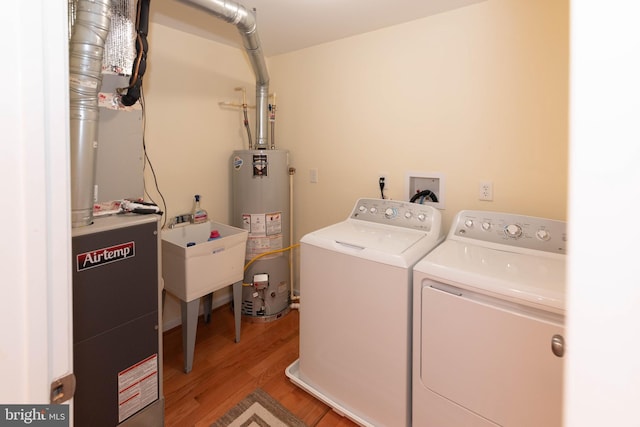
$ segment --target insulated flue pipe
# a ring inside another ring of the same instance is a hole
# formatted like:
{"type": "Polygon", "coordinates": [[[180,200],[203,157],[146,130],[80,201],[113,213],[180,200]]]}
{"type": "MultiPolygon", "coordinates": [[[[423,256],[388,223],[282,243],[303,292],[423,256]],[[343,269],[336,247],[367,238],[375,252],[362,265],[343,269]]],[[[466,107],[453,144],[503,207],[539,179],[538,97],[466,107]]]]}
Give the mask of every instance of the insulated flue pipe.
{"type": "Polygon", "coordinates": [[[254,14],[242,5],[229,0],[179,0],[184,3],[196,6],[237,27],[242,38],[244,47],[247,53],[256,77],[256,141],[254,149],[268,149],[267,132],[269,77],[258,33],[254,14]]]}
{"type": "Polygon", "coordinates": [[[76,8],[76,16],[69,45],[70,133],[71,194],[72,212],[72,227],[90,225],[93,220],[94,193],[99,112],[98,95],[102,81],[102,65],[105,43],[109,30],[111,19],[111,0],[78,0],[76,8]]]}

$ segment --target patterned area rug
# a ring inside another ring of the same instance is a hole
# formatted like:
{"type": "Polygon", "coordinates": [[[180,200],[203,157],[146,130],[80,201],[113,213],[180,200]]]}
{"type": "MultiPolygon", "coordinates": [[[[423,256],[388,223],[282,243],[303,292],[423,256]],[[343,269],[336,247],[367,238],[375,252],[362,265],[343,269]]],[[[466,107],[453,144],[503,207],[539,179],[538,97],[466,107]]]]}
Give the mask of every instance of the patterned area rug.
{"type": "Polygon", "coordinates": [[[292,414],[278,402],[261,389],[256,389],[210,427],[305,427],[305,424],[292,414]]]}

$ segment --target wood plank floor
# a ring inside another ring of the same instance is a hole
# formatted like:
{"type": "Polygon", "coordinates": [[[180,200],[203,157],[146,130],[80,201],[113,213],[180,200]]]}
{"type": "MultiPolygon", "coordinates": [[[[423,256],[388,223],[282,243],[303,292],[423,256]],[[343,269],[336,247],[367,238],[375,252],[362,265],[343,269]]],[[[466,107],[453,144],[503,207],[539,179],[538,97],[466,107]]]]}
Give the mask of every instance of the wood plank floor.
{"type": "Polygon", "coordinates": [[[264,323],[242,320],[240,343],[234,343],[234,329],[233,314],[229,306],[225,305],[213,311],[210,324],[206,324],[199,317],[193,370],[188,374],[183,373],[182,336],[180,327],[164,332],[164,365],[165,426],[189,426],[208,427],[259,386],[309,426],[328,427],[355,427],[354,423],[336,413],[330,408],[290,382],[283,371],[298,358],[299,342],[299,314],[296,309],[276,321],[264,323]]]}

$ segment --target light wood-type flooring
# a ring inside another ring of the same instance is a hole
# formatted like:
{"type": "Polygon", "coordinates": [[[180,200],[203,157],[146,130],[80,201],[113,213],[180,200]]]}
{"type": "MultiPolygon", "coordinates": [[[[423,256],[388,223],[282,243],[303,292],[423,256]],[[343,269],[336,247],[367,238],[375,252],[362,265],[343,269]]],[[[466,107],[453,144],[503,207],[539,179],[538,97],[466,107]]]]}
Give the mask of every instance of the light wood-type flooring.
{"type": "Polygon", "coordinates": [[[299,342],[299,312],[295,310],[273,322],[252,322],[243,318],[240,343],[234,343],[233,314],[229,306],[225,305],[212,311],[211,323],[205,324],[201,315],[198,324],[193,370],[188,374],[183,373],[182,336],[180,327],[169,330],[163,334],[164,365],[165,426],[197,426],[208,427],[259,386],[309,426],[328,427],[333,426],[352,427],[357,425],[336,413],[327,406],[293,384],[284,374],[285,368],[298,358],[299,342]]]}

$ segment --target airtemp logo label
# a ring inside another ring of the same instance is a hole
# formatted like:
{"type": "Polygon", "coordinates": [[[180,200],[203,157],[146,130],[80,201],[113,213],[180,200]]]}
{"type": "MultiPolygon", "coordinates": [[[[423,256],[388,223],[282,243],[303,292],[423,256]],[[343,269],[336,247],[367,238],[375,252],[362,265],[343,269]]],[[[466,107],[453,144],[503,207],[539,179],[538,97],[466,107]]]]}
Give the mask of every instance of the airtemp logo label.
{"type": "Polygon", "coordinates": [[[135,242],[132,241],[127,243],[83,253],[77,255],[77,272],[111,263],[124,260],[135,256],[135,242]]]}

